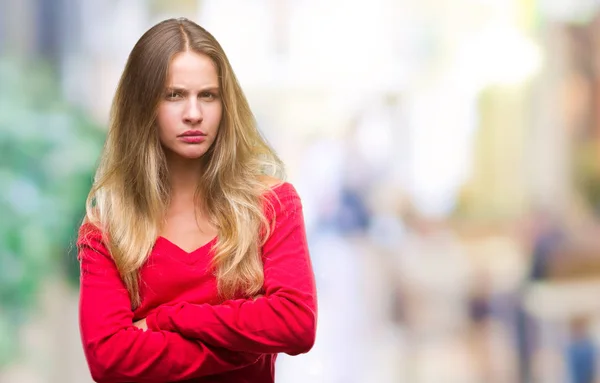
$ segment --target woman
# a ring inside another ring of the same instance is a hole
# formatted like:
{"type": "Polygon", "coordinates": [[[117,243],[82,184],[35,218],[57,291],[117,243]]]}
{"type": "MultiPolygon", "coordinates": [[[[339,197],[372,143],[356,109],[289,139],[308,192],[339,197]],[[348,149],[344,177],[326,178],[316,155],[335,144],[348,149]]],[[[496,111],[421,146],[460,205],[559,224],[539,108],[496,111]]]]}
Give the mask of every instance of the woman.
{"type": "Polygon", "coordinates": [[[275,355],[282,352],[292,355],[308,352],[314,343],[316,322],[316,295],[314,277],[308,253],[300,200],[293,186],[270,176],[282,171],[280,161],[259,134],[247,101],[219,44],[207,31],[187,19],[170,19],[155,25],[142,36],[131,52],[114,99],[109,130],[95,182],[88,197],[86,219],[79,232],[78,244],[81,267],[80,320],[82,343],[92,376],[97,382],[274,382],[275,355]]]}

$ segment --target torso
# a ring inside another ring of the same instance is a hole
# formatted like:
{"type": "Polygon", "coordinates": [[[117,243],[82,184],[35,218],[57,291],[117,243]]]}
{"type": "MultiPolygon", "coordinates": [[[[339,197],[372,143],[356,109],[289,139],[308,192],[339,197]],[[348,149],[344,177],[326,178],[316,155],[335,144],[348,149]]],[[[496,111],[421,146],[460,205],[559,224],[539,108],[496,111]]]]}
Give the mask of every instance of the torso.
{"type": "MultiPolygon", "coordinates": [[[[172,305],[182,301],[194,304],[205,304],[216,305],[223,302],[223,298],[218,294],[217,283],[211,264],[217,231],[206,218],[199,216],[197,223],[193,210],[182,205],[172,204],[176,209],[170,210],[164,226],[147,262],[140,270],[142,283],[140,287],[142,303],[134,312],[134,320],[145,318],[159,305],[172,305]]],[[[274,379],[274,368],[277,354],[266,354],[257,363],[241,369],[209,377],[188,381],[193,383],[249,382],[272,383],[274,379]]],[[[276,180],[266,184],[272,187],[282,182],[276,180]]],[[[286,189],[279,189],[279,193],[286,189]]]]}
{"type": "Polygon", "coordinates": [[[175,244],[183,250],[189,253],[199,248],[208,243],[216,237],[218,232],[215,226],[210,223],[207,217],[201,214],[197,214],[191,206],[187,208],[176,205],[171,207],[167,213],[165,223],[159,235],[174,244],[175,244]]]}
{"type": "MultiPolygon", "coordinates": [[[[218,230],[210,221],[208,217],[197,209],[194,209],[193,198],[190,197],[173,200],[167,212],[165,222],[158,237],[162,237],[186,252],[190,253],[214,240],[218,234],[218,230]]],[[[271,188],[281,183],[281,180],[267,176],[262,176],[261,181],[266,185],[271,188]]]]}

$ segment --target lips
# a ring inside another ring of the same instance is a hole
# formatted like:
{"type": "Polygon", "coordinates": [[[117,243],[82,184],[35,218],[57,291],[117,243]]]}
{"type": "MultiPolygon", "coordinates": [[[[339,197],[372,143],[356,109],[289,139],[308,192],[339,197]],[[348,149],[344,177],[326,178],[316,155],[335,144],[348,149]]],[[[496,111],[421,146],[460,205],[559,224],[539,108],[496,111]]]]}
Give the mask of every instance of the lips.
{"type": "Polygon", "coordinates": [[[186,143],[201,143],[206,140],[206,136],[182,136],[181,135],[180,140],[186,143]]]}
{"type": "Polygon", "coordinates": [[[181,137],[188,137],[203,136],[207,136],[205,135],[207,134],[200,130],[189,130],[178,136],[181,137]]]}
{"type": "Polygon", "coordinates": [[[179,135],[178,138],[182,141],[186,143],[195,144],[201,143],[205,141],[207,134],[199,130],[189,130],[179,135]]]}

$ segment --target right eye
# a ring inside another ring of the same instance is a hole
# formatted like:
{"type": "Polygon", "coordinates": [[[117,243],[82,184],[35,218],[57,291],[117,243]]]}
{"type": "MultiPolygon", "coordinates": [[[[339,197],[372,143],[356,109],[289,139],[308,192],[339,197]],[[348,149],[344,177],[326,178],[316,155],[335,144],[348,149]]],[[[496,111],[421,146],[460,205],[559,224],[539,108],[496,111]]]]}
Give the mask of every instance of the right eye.
{"type": "Polygon", "coordinates": [[[182,95],[180,92],[172,91],[168,91],[166,94],[166,98],[169,100],[173,100],[178,99],[182,97],[182,95]]]}

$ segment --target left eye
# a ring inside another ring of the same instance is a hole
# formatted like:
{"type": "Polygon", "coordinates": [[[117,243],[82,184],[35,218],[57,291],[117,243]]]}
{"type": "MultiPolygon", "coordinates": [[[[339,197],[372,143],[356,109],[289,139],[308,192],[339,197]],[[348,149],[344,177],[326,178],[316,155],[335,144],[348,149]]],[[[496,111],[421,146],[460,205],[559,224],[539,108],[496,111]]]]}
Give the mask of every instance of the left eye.
{"type": "Polygon", "coordinates": [[[204,98],[209,99],[213,99],[215,97],[214,94],[213,94],[209,92],[203,92],[202,94],[201,92],[201,97],[204,98]]]}

